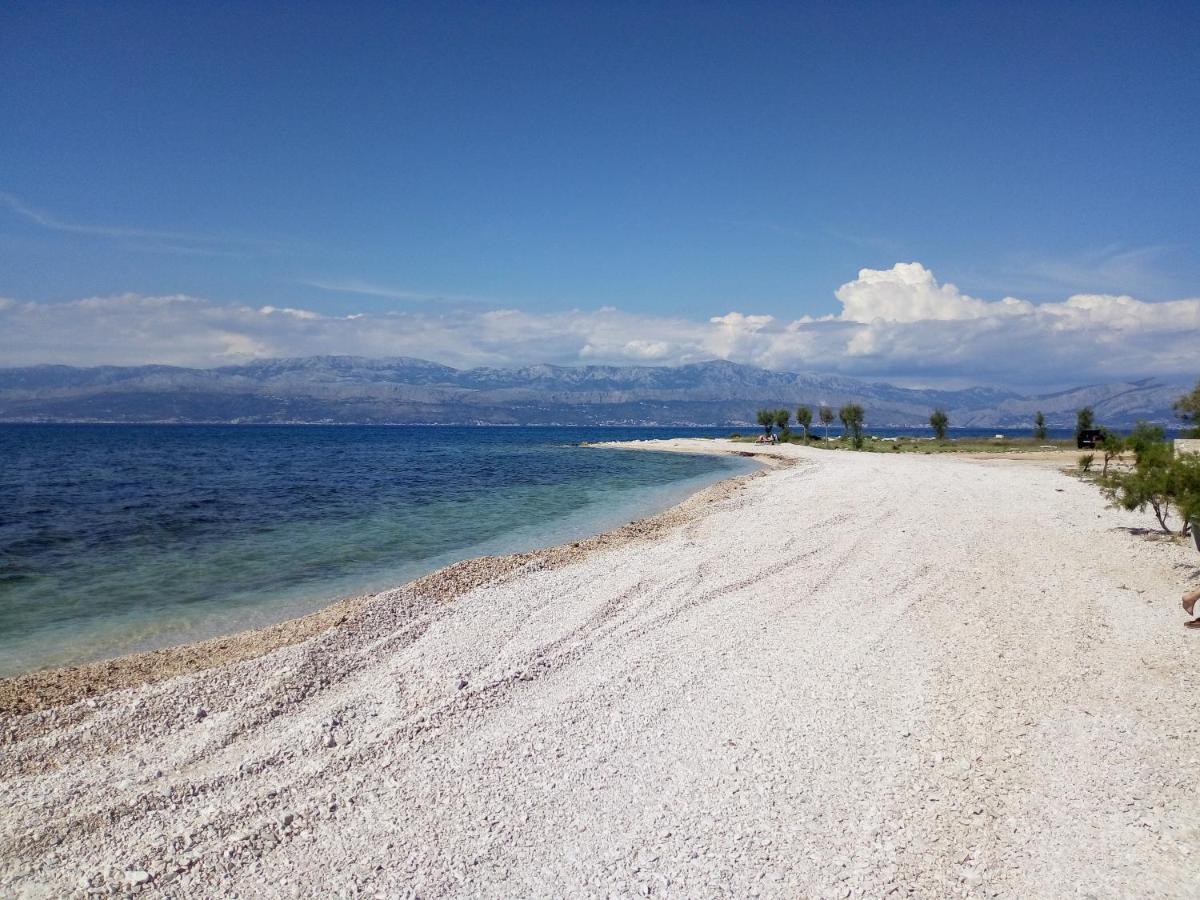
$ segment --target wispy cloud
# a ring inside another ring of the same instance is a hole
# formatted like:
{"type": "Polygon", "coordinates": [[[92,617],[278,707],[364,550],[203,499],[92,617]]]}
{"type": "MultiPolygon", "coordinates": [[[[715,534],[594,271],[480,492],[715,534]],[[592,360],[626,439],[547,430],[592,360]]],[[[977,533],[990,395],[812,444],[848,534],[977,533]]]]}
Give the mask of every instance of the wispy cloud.
{"type": "Polygon", "coordinates": [[[1161,264],[1164,256],[1177,248],[1171,245],[1153,245],[1134,247],[1113,244],[1106,247],[1085,251],[1064,259],[1034,260],[1027,267],[1030,273],[1062,286],[1081,288],[1123,291],[1144,291],[1162,283],[1161,264]]]}
{"type": "Polygon", "coordinates": [[[446,301],[465,304],[488,304],[497,302],[495,299],[481,296],[433,291],[408,289],[371,283],[355,279],[299,279],[296,283],[328,292],[409,301],[425,302],[446,301]]]}
{"type": "Polygon", "coordinates": [[[1184,287],[1169,275],[1169,256],[1181,249],[1178,245],[1163,244],[1136,246],[1110,244],[1102,247],[1086,248],[1051,256],[1037,253],[1018,253],[985,268],[960,270],[957,277],[979,290],[1002,290],[1052,294],[1067,290],[1131,293],[1153,296],[1167,296],[1184,287]]]}
{"type": "Polygon", "coordinates": [[[0,207],[47,230],[123,241],[130,249],[193,255],[242,255],[251,248],[265,251],[282,249],[282,243],[274,241],[188,232],[75,222],[30,205],[14,195],[0,191],[0,207]]]}

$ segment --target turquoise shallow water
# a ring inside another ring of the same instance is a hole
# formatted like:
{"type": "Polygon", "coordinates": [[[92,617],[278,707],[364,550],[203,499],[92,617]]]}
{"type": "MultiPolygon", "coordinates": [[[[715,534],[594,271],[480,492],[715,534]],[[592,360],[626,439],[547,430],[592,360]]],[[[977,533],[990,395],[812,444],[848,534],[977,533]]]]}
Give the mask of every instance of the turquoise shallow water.
{"type": "MultiPolygon", "coordinates": [[[[462,558],[530,549],[594,534],[664,508],[707,484],[752,467],[742,459],[582,448],[580,442],[689,434],[689,429],[196,426],[110,426],[0,425],[0,676],[226,633],[309,612],[338,597],[394,586],[462,558]]],[[[694,429],[690,433],[717,436],[714,430],[694,429]]]]}

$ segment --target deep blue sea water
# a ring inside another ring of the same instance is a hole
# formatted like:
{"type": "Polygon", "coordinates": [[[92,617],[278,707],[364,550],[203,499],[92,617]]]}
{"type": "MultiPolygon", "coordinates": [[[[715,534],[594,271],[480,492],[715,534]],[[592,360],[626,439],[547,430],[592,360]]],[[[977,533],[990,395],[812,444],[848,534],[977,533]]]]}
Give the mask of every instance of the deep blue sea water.
{"type": "Polygon", "coordinates": [[[514,552],[587,536],[666,507],[706,484],[752,467],[742,459],[580,448],[579,442],[684,435],[725,435],[729,429],[263,426],[0,425],[0,675],[227,633],[312,611],[335,598],[400,584],[454,561],[489,553],[514,552]]]}

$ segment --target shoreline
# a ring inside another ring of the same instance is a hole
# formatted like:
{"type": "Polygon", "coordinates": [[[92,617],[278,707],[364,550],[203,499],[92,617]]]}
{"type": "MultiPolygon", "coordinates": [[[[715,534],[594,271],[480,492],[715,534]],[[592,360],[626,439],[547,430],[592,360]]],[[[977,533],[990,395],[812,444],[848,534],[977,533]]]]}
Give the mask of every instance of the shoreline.
{"type": "Polygon", "coordinates": [[[0,679],[0,717],[24,715],[95,698],[115,691],[155,684],[179,676],[197,673],[265,656],[275,650],[302,643],[332,628],[352,625],[368,606],[378,603],[412,602],[423,597],[447,603],[480,586],[504,580],[526,569],[559,567],[596,551],[651,538],[690,519],[702,505],[729,495],[741,482],[762,476],[771,468],[792,462],[767,451],[747,452],[739,447],[690,448],[641,446],[698,439],[683,438],[643,441],[600,442],[582,445],[610,449],[639,449],[721,456],[730,455],[753,458],[763,466],[756,471],[726,477],[699,490],[660,512],[582,539],[514,554],[474,557],[450,564],[404,584],[376,592],[334,599],[314,612],[260,627],[97,660],[45,668],[0,679]]]}
{"type": "MultiPolygon", "coordinates": [[[[1200,699],[1179,673],[1190,671],[1196,636],[1180,626],[1179,587],[1200,578],[1192,549],[1130,534],[1150,517],[1109,507],[1092,485],[1037,465],[992,465],[942,456],[826,453],[779,445],[774,467],[720,481],[661,514],[584,540],[515,556],[471,560],[372,599],[312,638],[253,657],[73,704],[7,717],[0,729],[0,893],[18,896],[312,896],[749,896],[1062,896],[1086,883],[1096,896],[1190,896],[1192,839],[1200,825],[1190,770],[1200,699]]],[[[723,452],[722,441],[676,445],[676,450],[723,452]]]]}

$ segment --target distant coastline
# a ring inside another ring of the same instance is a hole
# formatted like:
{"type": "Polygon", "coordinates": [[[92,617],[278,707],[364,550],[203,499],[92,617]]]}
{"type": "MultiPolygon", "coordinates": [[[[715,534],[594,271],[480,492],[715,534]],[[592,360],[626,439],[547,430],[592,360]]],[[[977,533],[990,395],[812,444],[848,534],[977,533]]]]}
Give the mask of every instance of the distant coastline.
{"type": "Polygon", "coordinates": [[[953,390],[915,389],[833,375],[773,371],[719,360],[678,366],[532,366],[508,369],[482,368],[462,370],[412,358],[313,357],[258,361],[208,370],[157,365],[78,367],[51,365],[0,369],[0,422],[106,424],[287,424],[707,427],[751,428],[756,409],[858,403],[865,408],[867,425],[877,429],[922,426],[935,406],[948,411],[952,427],[1029,428],[1037,411],[1043,412],[1050,427],[1073,427],[1076,409],[1090,405],[1101,423],[1122,428],[1142,419],[1165,425],[1178,423],[1171,405],[1195,380],[1140,379],[1030,394],[988,386],[953,390]]]}

